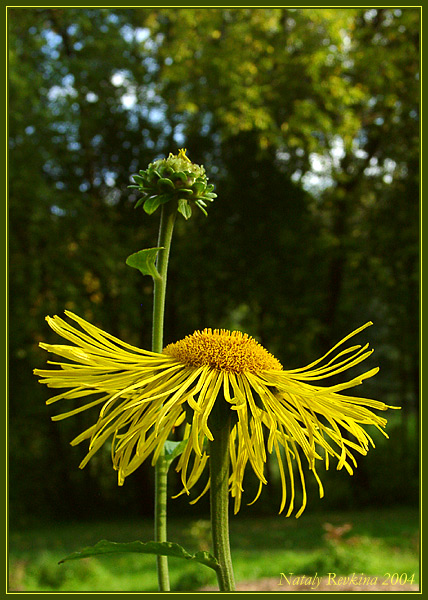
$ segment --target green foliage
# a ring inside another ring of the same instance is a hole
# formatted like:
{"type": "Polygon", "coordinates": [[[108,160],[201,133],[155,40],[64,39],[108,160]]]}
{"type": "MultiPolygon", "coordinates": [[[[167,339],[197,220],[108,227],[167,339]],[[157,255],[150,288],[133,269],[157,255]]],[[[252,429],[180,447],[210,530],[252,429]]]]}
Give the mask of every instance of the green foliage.
{"type": "MultiPolygon", "coordinates": [[[[382,577],[385,572],[407,572],[409,580],[413,572],[418,582],[418,517],[416,511],[400,509],[349,512],[337,511],[303,516],[298,520],[290,520],[280,516],[252,519],[235,518],[230,521],[234,564],[238,583],[272,577],[279,581],[280,572],[288,571],[306,575],[331,571],[343,575],[362,569],[365,574],[382,577]],[[326,540],[325,523],[330,523],[338,532],[347,522],[353,526],[350,530],[335,541],[326,540]]],[[[116,554],[87,558],[58,565],[58,560],[75,547],[76,539],[90,544],[108,529],[112,536],[125,542],[135,537],[136,522],[111,520],[103,522],[94,521],[53,525],[10,532],[10,591],[109,591],[132,592],[154,591],[157,587],[154,557],[146,554],[116,554]]],[[[213,571],[193,561],[171,558],[169,562],[172,591],[194,591],[205,585],[216,586],[216,577],[213,571]]],[[[205,535],[201,520],[170,519],[170,534],[183,545],[195,547],[195,542],[199,539],[199,549],[210,547],[209,530],[205,535]]],[[[152,520],[138,522],[138,536],[151,536],[152,520]]]]}
{"type": "Polygon", "coordinates": [[[182,573],[178,579],[174,586],[174,591],[179,592],[185,592],[191,590],[199,590],[205,586],[211,584],[212,586],[212,580],[208,577],[208,573],[204,570],[199,569],[195,567],[192,569],[186,569],[186,572],[182,573]]]}
{"type": "MultiPolygon", "coordinates": [[[[171,255],[165,329],[166,344],[207,326],[243,329],[255,336],[290,369],[307,364],[353,328],[370,319],[375,322],[368,339],[376,350],[370,366],[381,366],[380,374],[366,387],[368,395],[402,407],[388,447],[381,444],[360,460],[354,478],[330,471],[325,503],[336,506],[385,501],[415,502],[418,475],[419,387],[419,8],[183,8],[11,7],[9,13],[9,189],[10,473],[12,518],[19,520],[45,514],[63,517],[102,510],[152,513],[151,465],[143,465],[119,491],[107,450],[82,472],[76,468],[86,449],[70,449],[69,440],[92,424],[97,414],[83,413],[52,428],[44,402],[48,397],[30,374],[46,360],[36,344],[55,341],[43,318],[70,309],[133,345],[151,347],[152,282],[134,276],[122,260],[136,249],[155,246],[158,223],[143,211],[134,211],[144,176],[135,176],[138,189],[127,189],[135,174],[185,145],[195,163],[203,165],[219,196],[206,220],[195,210],[195,219],[177,221],[171,255]],[[145,493],[144,505],[134,500],[145,493]]],[[[212,199],[196,177],[191,185],[181,175],[163,171],[149,180],[164,194],[177,186],[190,191],[174,197],[181,214],[188,219],[192,203],[206,195],[199,208],[212,199]]],[[[250,510],[275,510],[275,485],[250,510]]],[[[172,510],[189,510],[186,497],[169,503],[172,510]]],[[[180,486],[170,474],[173,491],[180,486]]],[[[155,268],[151,260],[142,269],[155,268]]]]}

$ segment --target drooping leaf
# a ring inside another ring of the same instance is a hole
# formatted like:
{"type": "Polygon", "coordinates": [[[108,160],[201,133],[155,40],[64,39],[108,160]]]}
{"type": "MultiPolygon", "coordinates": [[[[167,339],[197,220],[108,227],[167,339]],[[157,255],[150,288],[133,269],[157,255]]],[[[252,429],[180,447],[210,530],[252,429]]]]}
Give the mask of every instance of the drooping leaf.
{"type": "Polygon", "coordinates": [[[153,196],[155,197],[148,198],[144,203],[143,208],[146,213],[150,215],[154,213],[157,209],[161,203],[159,199],[159,196],[153,196]]]}
{"type": "Polygon", "coordinates": [[[205,215],[206,216],[208,216],[208,214],[204,207],[208,206],[200,200],[196,200],[195,203],[205,215]]]}
{"type": "Polygon", "coordinates": [[[192,209],[187,200],[183,199],[179,199],[178,204],[178,212],[179,212],[183,215],[186,220],[190,218],[192,213],[192,209]]]}
{"type": "Polygon", "coordinates": [[[62,559],[59,564],[66,562],[66,561],[116,553],[136,553],[151,554],[175,557],[198,562],[216,570],[218,569],[218,563],[214,556],[205,551],[200,551],[193,554],[189,553],[181,545],[171,542],[153,542],[155,541],[145,542],[137,541],[125,543],[119,543],[106,540],[102,540],[93,546],[87,547],[80,551],[72,553],[62,559]]]}

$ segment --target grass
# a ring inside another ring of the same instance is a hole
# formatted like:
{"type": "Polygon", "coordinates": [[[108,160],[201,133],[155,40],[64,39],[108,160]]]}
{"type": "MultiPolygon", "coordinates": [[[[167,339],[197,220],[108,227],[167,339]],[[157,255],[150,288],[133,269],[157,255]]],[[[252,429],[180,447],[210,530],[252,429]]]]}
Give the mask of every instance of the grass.
{"type": "MultiPolygon", "coordinates": [[[[406,573],[409,579],[414,572],[414,583],[418,583],[418,516],[415,510],[408,508],[338,513],[309,513],[298,520],[279,516],[253,519],[233,517],[231,523],[231,542],[236,581],[251,581],[271,577],[280,579],[280,572],[310,575],[334,572],[341,575],[356,573],[382,577],[387,573],[406,573]],[[343,524],[351,524],[351,530],[344,532],[343,524]],[[324,526],[330,522],[328,537],[324,526]]],[[[150,521],[115,521],[110,522],[72,523],[54,523],[38,528],[9,532],[9,591],[57,591],[61,592],[90,591],[155,591],[157,586],[154,556],[134,554],[96,557],[56,564],[66,555],[103,539],[126,542],[138,539],[145,541],[152,539],[152,525],[150,521]]],[[[206,585],[216,585],[216,576],[209,568],[178,559],[170,558],[171,587],[173,591],[190,591],[206,585]]],[[[191,551],[210,549],[208,520],[195,520],[173,519],[169,525],[169,538],[191,551]]]]}

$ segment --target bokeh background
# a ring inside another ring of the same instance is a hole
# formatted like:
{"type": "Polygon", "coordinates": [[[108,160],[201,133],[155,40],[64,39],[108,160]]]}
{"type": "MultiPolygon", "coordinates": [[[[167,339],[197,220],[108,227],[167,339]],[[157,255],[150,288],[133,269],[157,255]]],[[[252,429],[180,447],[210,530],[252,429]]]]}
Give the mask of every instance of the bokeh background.
{"type": "MultiPolygon", "coordinates": [[[[148,348],[151,338],[152,282],[124,264],[129,253],[156,245],[158,213],[150,217],[134,206],[138,195],[128,187],[132,175],[152,161],[185,146],[192,161],[204,165],[218,195],[207,217],[197,213],[187,222],[179,216],[174,235],[167,294],[165,344],[205,327],[241,328],[259,340],[290,369],[307,364],[356,327],[371,319],[374,323],[359,342],[370,341],[376,350],[366,367],[381,366],[380,374],[364,383],[364,394],[403,409],[389,413],[388,441],[373,432],[377,448],[360,461],[354,477],[332,470],[324,474],[326,496],[321,502],[312,488],[305,519],[324,512],[405,510],[414,526],[418,500],[419,362],[419,8],[13,8],[8,11],[9,45],[9,358],[9,516],[21,562],[14,586],[24,586],[26,530],[54,523],[151,518],[153,506],[153,471],[148,463],[118,488],[107,447],[82,471],[77,468],[86,448],[70,448],[69,441],[93,422],[95,415],[86,412],[56,424],[49,417],[64,410],[44,405],[50,393],[31,373],[45,364],[46,354],[37,347],[40,341],[56,342],[43,317],[69,309],[130,343],[148,348]]],[[[255,505],[243,508],[241,518],[261,518],[277,514],[281,484],[272,464],[271,482],[255,505]]],[[[192,508],[183,497],[169,502],[172,519],[206,519],[208,504],[203,500],[192,508]]],[[[43,589],[59,589],[66,584],[49,573],[43,589]]],[[[248,502],[258,485],[247,475],[248,502]]],[[[170,479],[171,494],[181,488],[173,473],[170,479]]]]}

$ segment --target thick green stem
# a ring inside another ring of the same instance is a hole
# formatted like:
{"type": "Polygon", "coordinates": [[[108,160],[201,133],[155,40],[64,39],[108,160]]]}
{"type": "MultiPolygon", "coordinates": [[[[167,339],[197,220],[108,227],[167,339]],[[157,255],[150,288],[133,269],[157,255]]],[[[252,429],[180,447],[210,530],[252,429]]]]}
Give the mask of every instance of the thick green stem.
{"type": "MultiPolygon", "coordinates": [[[[164,316],[168,262],[174,225],[176,216],[176,210],[173,211],[165,204],[162,208],[158,242],[158,247],[164,247],[159,252],[156,266],[160,277],[154,278],[154,292],[152,338],[152,351],[160,353],[163,349],[163,338],[164,316]]],[[[155,489],[154,540],[160,542],[167,542],[167,464],[162,450],[155,466],[155,489]]],[[[170,591],[168,560],[166,556],[157,556],[157,563],[159,591],[170,591]]]]}
{"type": "Polygon", "coordinates": [[[230,422],[218,429],[211,428],[215,440],[210,442],[210,488],[211,522],[214,555],[219,563],[220,567],[217,571],[218,582],[220,591],[235,591],[235,584],[230,550],[229,537],[229,491],[228,487],[229,471],[229,448],[230,422]]]}
{"type": "MultiPolygon", "coordinates": [[[[163,451],[156,462],[155,469],[155,488],[154,537],[155,541],[162,542],[167,541],[167,467],[163,451]]],[[[170,591],[168,560],[167,556],[163,556],[157,555],[157,567],[159,591],[170,591]]]]}

